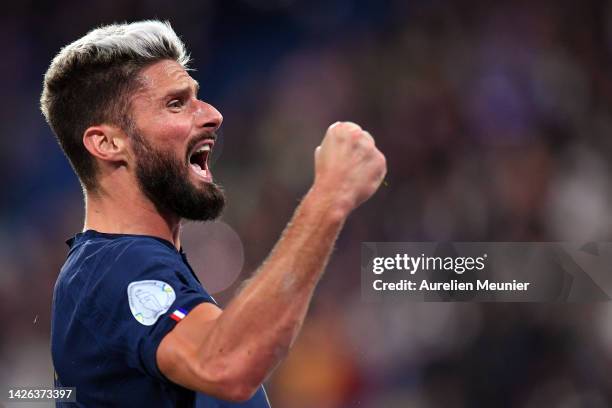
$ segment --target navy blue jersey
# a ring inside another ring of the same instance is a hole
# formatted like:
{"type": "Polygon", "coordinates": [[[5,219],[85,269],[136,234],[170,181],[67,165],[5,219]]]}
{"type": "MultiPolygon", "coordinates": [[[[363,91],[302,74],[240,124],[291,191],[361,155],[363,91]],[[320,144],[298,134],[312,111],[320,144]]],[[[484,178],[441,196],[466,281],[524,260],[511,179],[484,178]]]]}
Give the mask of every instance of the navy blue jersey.
{"type": "Polygon", "coordinates": [[[216,303],[202,286],[187,261],[183,252],[178,250],[168,241],[150,236],[118,234],[105,234],[89,230],[68,241],[70,252],[56,282],[53,299],[51,345],[56,386],[76,387],[77,407],[128,407],[269,408],[263,386],[248,402],[234,403],[222,401],[184,388],[168,380],[160,371],[156,362],[156,351],[162,339],[189,311],[202,302],[216,303]]]}

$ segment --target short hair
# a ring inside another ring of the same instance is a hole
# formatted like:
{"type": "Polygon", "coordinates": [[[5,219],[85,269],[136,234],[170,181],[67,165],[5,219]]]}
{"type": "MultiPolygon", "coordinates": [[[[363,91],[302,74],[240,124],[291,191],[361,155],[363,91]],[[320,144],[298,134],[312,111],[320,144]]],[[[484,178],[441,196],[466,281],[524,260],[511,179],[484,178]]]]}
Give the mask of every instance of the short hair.
{"type": "Polygon", "coordinates": [[[144,67],[161,60],[168,59],[174,60],[186,69],[190,59],[185,47],[168,22],[147,20],[138,22],[108,25],[94,29],[81,38],[62,48],[52,61],[44,77],[44,83],[40,103],[42,112],[85,190],[96,191],[96,162],[82,142],[83,134],[88,127],[104,123],[115,125],[127,130],[130,125],[130,95],[140,88],[138,75],[144,67]]]}

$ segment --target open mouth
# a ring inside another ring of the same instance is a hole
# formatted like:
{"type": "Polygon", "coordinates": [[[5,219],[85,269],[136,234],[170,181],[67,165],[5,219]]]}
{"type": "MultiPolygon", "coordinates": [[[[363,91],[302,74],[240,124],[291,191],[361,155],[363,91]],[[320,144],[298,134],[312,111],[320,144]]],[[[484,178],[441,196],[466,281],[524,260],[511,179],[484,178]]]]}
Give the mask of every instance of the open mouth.
{"type": "Polygon", "coordinates": [[[212,175],[208,166],[208,159],[213,145],[212,141],[209,140],[202,144],[196,147],[189,157],[189,166],[198,177],[208,182],[212,182],[212,175]]]}

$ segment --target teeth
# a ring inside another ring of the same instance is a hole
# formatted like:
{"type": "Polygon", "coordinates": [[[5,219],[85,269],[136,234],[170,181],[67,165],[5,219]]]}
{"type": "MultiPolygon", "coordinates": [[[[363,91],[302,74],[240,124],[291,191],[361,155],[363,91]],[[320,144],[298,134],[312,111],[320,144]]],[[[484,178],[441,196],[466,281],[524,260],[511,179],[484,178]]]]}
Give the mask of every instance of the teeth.
{"type": "Polygon", "coordinates": [[[202,146],[196,151],[196,153],[200,153],[206,151],[210,151],[210,145],[207,144],[202,146]]]}

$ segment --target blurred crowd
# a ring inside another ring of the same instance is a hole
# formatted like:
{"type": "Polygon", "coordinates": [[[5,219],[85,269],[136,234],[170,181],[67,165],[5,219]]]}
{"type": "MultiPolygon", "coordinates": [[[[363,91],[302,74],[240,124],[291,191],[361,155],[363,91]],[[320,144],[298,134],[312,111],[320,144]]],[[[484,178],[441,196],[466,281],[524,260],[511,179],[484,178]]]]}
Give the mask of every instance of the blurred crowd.
{"type": "Polygon", "coordinates": [[[226,190],[229,206],[219,223],[186,225],[185,249],[202,280],[221,304],[227,304],[243,282],[265,258],[312,181],[313,152],[328,125],[338,120],[354,120],[372,133],[388,161],[387,181],[374,198],[353,213],[340,237],[332,259],[316,293],[302,333],[288,359],[277,370],[267,384],[272,406],[285,408],[506,407],[612,407],[612,308],[610,304],[439,303],[363,302],[360,287],[361,241],[609,241],[612,235],[612,2],[599,0],[493,1],[257,0],[159,2],[154,0],[116,2],[63,0],[54,4],[35,1],[12,2],[0,17],[4,47],[0,78],[4,102],[0,107],[0,324],[0,385],[43,385],[52,383],[49,343],[51,291],[67,252],[66,239],[82,229],[83,207],[81,189],[37,107],[44,73],[55,52],[99,24],[148,18],[168,19],[191,51],[202,97],[222,111],[224,121],[212,171],[226,190]]]}

